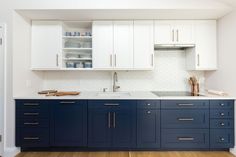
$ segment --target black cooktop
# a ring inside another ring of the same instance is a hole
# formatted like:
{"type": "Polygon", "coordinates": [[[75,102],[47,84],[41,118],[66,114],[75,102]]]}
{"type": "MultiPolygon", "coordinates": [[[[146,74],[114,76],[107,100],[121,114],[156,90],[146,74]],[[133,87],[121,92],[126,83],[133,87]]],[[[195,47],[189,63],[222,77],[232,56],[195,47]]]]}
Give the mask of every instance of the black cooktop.
{"type": "Polygon", "coordinates": [[[182,91],[152,91],[152,93],[156,95],[161,97],[162,96],[204,96],[199,94],[194,94],[190,92],[182,91]]]}

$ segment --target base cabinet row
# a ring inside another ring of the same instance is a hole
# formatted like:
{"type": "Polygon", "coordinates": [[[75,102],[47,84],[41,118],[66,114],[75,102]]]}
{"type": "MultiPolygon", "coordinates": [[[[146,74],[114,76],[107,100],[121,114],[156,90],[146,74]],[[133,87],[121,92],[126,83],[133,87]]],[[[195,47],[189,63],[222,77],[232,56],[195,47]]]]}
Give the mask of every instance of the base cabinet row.
{"type": "Polygon", "coordinates": [[[83,150],[176,150],[228,149],[234,146],[234,100],[165,100],[161,101],[157,100],[16,100],[16,146],[20,147],[23,149],[60,148],[71,147],[83,150]]]}

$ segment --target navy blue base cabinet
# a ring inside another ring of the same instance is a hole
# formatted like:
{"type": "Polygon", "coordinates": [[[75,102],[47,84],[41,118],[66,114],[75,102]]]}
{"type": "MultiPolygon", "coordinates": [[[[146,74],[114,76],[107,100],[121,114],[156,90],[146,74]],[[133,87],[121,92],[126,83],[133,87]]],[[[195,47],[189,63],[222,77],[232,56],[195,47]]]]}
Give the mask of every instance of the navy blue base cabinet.
{"type": "Polygon", "coordinates": [[[23,150],[48,150],[50,151],[71,150],[83,151],[96,150],[167,150],[227,150],[234,147],[234,100],[140,100],[16,100],[16,146],[23,150]]]}
{"type": "Polygon", "coordinates": [[[136,101],[110,101],[108,100],[104,101],[100,101],[88,101],[88,115],[89,113],[88,120],[88,147],[95,148],[101,147],[106,148],[136,148],[136,101]]]}

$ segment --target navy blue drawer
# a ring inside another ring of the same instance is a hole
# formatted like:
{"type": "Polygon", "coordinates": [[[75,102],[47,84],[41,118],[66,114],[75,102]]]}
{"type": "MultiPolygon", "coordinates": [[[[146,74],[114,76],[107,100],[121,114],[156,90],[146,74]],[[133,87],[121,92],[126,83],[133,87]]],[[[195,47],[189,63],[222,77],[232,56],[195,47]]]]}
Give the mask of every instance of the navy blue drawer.
{"type": "Polygon", "coordinates": [[[16,100],[16,108],[19,109],[23,110],[26,109],[26,110],[29,109],[37,109],[48,110],[48,105],[50,102],[50,100],[16,100]]]}
{"type": "Polygon", "coordinates": [[[214,108],[221,109],[219,108],[224,109],[233,109],[234,107],[234,100],[214,100],[210,101],[210,108],[214,108]]]}
{"type": "Polygon", "coordinates": [[[45,111],[40,109],[25,109],[23,110],[17,110],[17,117],[20,118],[48,118],[49,116],[49,111],[45,111]]]}
{"type": "Polygon", "coordinates": [[[234,128],[234,121],[231,119],[211,119],[210,122],[210,128],[234,128]]]}
{"type": "Polygon", "coordinates": [[[232,110],[217,109],[211,109],[210,112],[210,118],[233,118],[234,116],[234,110],[230,109],[232,110]]]}
{"type": "Polygon", "coordinates": [[[204,148],[209,148],[209,130],[207,129],[163,129],[162,131],[161,146],[162,148],[175,149],[185,149],[204,148]]]}
{"type": "Polygon", "coordinates": [[[209,108],[209,101],[202,100],[198,101],[200,100],[164,100],[166,101],[161,101],[161,108],[166,109],[192,109],[205,108],[209,108]]]}
{"type": "Polygon", "coordinates": [[[49,120],[47,119],[29,118],[25,119],[17,119],[17,123],[16,123],[18,127],[27,128],[36,128],[49,127],[49,120]]]}
{"type": "Polygon", "coordinates": [[[210,132],[210,148],[233,148],[234,146],[234,130],[232,129],[211,129],[210,132]]]}
{"type": "Polygon", "coordinates": [[[190,110],[186,109],[184,110],[162,110],[161,113],[161,127],[164,128],[209,128],[209,111],[207,110],[190,110]]]}
{"type": "Polygon", "coordinates": [[[139,100],[141,101],[137,101],[137,107],[141,109],[160,109],[160,101],[156,101],[146,100],[139,100]]]}
{"type": "Polygon", "coordinates": [[[49,129],[23,129],[21,130],[20,141],[20,146],[23,147],[49,147],[49,129]]]}
{"type": "Polygon", "coordinates": [[[95,100],[93,101],[88,101],[88,108],[106,108],[113,107],[122,109],[123,108],[131,108],[136,107],[136,101],[122,100],[95,100]]]}

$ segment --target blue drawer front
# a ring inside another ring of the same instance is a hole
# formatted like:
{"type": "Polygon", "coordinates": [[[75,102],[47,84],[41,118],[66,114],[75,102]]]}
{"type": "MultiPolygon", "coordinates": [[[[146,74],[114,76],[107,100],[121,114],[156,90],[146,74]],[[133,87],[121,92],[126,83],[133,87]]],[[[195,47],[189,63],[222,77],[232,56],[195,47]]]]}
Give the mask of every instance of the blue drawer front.
{"type": "Polygon", "coordinates": [[[196,100],[168,100],[166,101],[161,101],[161,108],[164,109],[192,109],[205,108],[209,108],[209,101],[205,100],[207,101],[200,100],[202,101],[196,100]]]}
{"type": "Polygon", "coordinates": [[[210,118],[233,118],[234,116],[234,111],[233,110],[229,110],[225,109],[227,110],[223,109],[211,109],[210,112],[210,118]]]}
{"type": "Polygon", "coordinates": [[[156,101],[146,100],[141,100],[137,102],[137,107],[141,109],[160,109],[160,101],[156,101]]]}
{"type": "Polygon", "coordinates": [[[190,110],[184,109],[186,110],[162,110],[161,113],[161,127],[164,128],[209,128],[209,111],[207,110],[190,110]]]}
{"type": "Polygon", "coordinates": [[[210,108],[215,109],[233,109],[234,107],[234,100],[213,100],[211,101],[210,102],[210,108]]]}
{"type": "Polygon", "coordinates": [[[47,129],[40,129],[36,128],[38,129],[21,129],[20,142],[20,146],[23,147],[49,147],[49,130],[47,129]]]}
{"type": "Polygon", "coordinates": [[[50,101],[48,100],[16,100],[16,108],[19,109],[23,110],[26,109],[35,109],[48,110],[48,103],[50,103],[50,101]]]}
{"type": "Polygon", "coordinates": [[[198,148],[209,148],[209,130],[207,129],[162,129],[162,137],[161,142],[162,140],[161,146],[162,148],[179,149],[183,148],[183,149],[187,148],[191,149],[198,148]]]}
{"type": "Polygon", "coordinates": [[[17,123],[17,127],[28,128],[45,128],[49,127],[49,120],[47,119],[31,118],[26,118],[24,119],[18,119],[16,125],[17,123]]]}
{"type": "Polygon", "coordinates": [[[88,108],[106,108],[113,107],[122,109],[122,108],[126,109],[127,108],[131,108],[135,107],[136,109],[136,101],[128,100],[96,100],[92,101],[88,101],[88,108]]]}
{"type": "Polygon", "coordinates": [[[234,121],[231,119],[211,119],[210,122],[210,128],[223,128],[221,129],[230,128],[234,128],[234,121]]]}
{"type": "Polygon", "coordinates": [[[234,129],[211,129],[210,134],[210,148],[233,148],[234,146],[234,129]]]}

